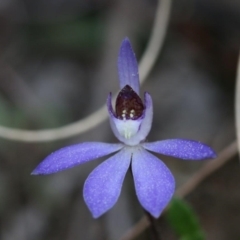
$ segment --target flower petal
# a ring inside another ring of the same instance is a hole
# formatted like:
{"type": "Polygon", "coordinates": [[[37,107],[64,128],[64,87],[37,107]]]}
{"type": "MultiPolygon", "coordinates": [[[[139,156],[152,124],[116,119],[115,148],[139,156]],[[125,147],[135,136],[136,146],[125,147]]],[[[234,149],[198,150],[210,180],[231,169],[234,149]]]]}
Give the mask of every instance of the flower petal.
{"type": "Polygon", "coordinates": [[[142,144],[143,147],[148,150],[161,154],[174,157],[179,158],[186,160],[201,160],[205,159],[214,158],[216,157],[216,153],[208,146],[200,142],[192,140],[176,139],[167,139],[169,140],[164,140],[155,142],[147,143],[142,144]]]}
{"type": "Polygon", "coordinates": [[[144,104],[145,102],[145,108],[142,119],[141,125],[139,130],[136,136],[133,137],[135,138],[130,139],[133,141],[131,142],[136,142],[140,143],[141,141],[145,140],[150,131],[152,126],[153,112],[153,105],[151,96],[149,93],[145,92],[144,99],[145,99],[144,104]]]}
{"type": "Polygon", "coordinates": [[[131,86],[131,87],[139,96],[139,90],[140,86],[139,79],[138,66],[136,58],[131,46],[130,42],[128,38],[125,38],[122,43],[120,49],[118,57],[118,71],[119,75],[120,87],[121,89],[127,85],[131,86]]]}
{"type": "Polygon", "coordinates": [[[111,144],[99,142],[87,142],[78,144],[62,148],[54,152],[45,158],[35,169],[32,173],[33,175],[44,174],[49,174],[61,171],[89,161],[115,152],[121,149],[124,146],[121,144],[111,144]]]}
{"type": "Polygon", "coordinates": [[[116,119],[117,119],[115,115],[114,111],[112,107],[112,95],[110,92],[107,99],[107,107],[109,115],[110,125],[114,134],[119,141],[124,142],[124,138],[119,132],[116,126],[116,119]]]}
{"type": "Polygon", "coordinates": [[[107,106],[109,114],[110,123],[112,130],[114,134],[118,139],[120,141],[126,144],[127,145],[133,146],[137,145],[146,138],[151,128],[153,115],[153,107],[152,100],[150,94],[146,93],[145,94],[145,109],[142,116],[139,118],[135,120],[130,120],[132,119],[126,120],[118,119],[115,115],[114,111],[112,107],[111,98],[111,93],[110,93],[107,100],[107,106]]]}
{"type": "Polygon", "coordinates": [[[84,184],[84,199],[94,218],[96,218],[103,214],[111,208],[117,201],[120,194],[124,178],[127,171],[129,167],[131,158],[131,152],[124,149],[101,164],[91,172],[84,184]]]}
{"type": "Polygon", "coordinates": [[[163,162],[156,157],[142,148],[133,154],[132,161],[132,169],[134,180],[136,192],[138,198],[143,208],[156,218],[158,218],[163,210],[171,199],[174,193],[175,187],[175,181],[173,175],[163,162]]]}

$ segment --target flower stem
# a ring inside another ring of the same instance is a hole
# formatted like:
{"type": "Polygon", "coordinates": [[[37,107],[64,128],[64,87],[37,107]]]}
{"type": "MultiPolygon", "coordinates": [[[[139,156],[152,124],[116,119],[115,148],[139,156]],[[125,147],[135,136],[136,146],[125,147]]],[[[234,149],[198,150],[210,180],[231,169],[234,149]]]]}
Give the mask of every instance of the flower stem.
{"type": "Polygon", "coordinates": [[[150,223],[150,227],[152,235],[151,239],[154,240],[162,240],[160,233],[158,224],[157,223],[156,219],[154,219],[151,215],[151,214],[144,210],[146,215],[147,215],[148,219],[150,223]]]}

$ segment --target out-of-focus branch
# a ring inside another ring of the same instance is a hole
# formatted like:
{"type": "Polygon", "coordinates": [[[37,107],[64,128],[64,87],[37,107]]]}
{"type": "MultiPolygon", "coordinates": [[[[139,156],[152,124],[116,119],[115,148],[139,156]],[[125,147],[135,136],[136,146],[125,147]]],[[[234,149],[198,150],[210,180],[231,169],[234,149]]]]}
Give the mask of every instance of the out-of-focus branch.
{"type": "Polygon", "coordinates": [[[239,55],[237,69],[237,75],[236,84],[235,101],[235,116],[236,132],[238,148],[238,152],[240,149],[240,52],[239,55]]]}
{"type": "Polygon", "coordinates": [[[159,54],[162,48],[166,34],[168,26],[170,16],[171,4],[172,0],[159,0],[154,23],[151,35],[148,43],[147,48],[141,59],[139,66],[140,82],[143,83],[146,79],[152,69],[159,54]]]}
{"type": "MultiPolygon", "coordinates": [[[[217,170],[230,160],[234,156],[236,155],[238,151],[237,146],[237,142],[235,141],[222,150],[217,158],[213,160],[211,160],[207,163],[188,179],[188,181],[177,189],[175,195],[179,198],[183,198],[194,190],[198,185],[199,187],[200,183],[217,170]]],[[[120,238],[120,240],[131,240],[135,238],[143,232],[150,224],[146,216],[143,216],[139,221],[120,238]]]]}
{"type": "MultiPolygon", "coordinates": [[[[74,123],[69,124],[62,127],[52,129],[44,130],[26,130],[16,129],[0,126],[0,137],[7,139],[16,141],[29,142],[44,142],[57,140],[66,138],[74,136],[85,132],[97,126],[105,120],[107,119],[107,113],[105,104],[93,113],[86,117],[74,123]]],[[[154,64],[161,49],[164,41],[169,20],[169,16],[171,4],[171,0],[162,0],[158,3],[155,20],[149,42],[140,62],[139,69],[141,84],[145,81],[154,64]]]]}

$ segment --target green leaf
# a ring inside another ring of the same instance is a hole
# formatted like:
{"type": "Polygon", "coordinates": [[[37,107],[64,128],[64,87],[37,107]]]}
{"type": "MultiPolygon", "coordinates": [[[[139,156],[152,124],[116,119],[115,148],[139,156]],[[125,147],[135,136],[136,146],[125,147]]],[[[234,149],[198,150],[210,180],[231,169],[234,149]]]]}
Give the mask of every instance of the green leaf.
{"type": "Polygon", "coordinates": [[[205,238],[204,234],[202,230],[196,215],[193,210],[185,201],[176,198],[171,201],[169,208],[167,212],[167,219],[170,225],[176,233],[176,234],[180,236],[180,240],[204,240],[205,238]]]}

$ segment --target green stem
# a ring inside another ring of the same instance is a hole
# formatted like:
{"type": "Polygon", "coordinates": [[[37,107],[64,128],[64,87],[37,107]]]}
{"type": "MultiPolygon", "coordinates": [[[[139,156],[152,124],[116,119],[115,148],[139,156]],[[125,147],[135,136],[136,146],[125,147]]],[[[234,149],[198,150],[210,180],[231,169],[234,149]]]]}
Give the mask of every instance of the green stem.
{"type": "Polygon", "coordinates": [[[155,218],[152,217],[151,214],[146,211],[145,212],[149,220],[150,224],[150,229],[152,233],[152,240],[162,240],[159,229],[158,224],[155,218]]]}

